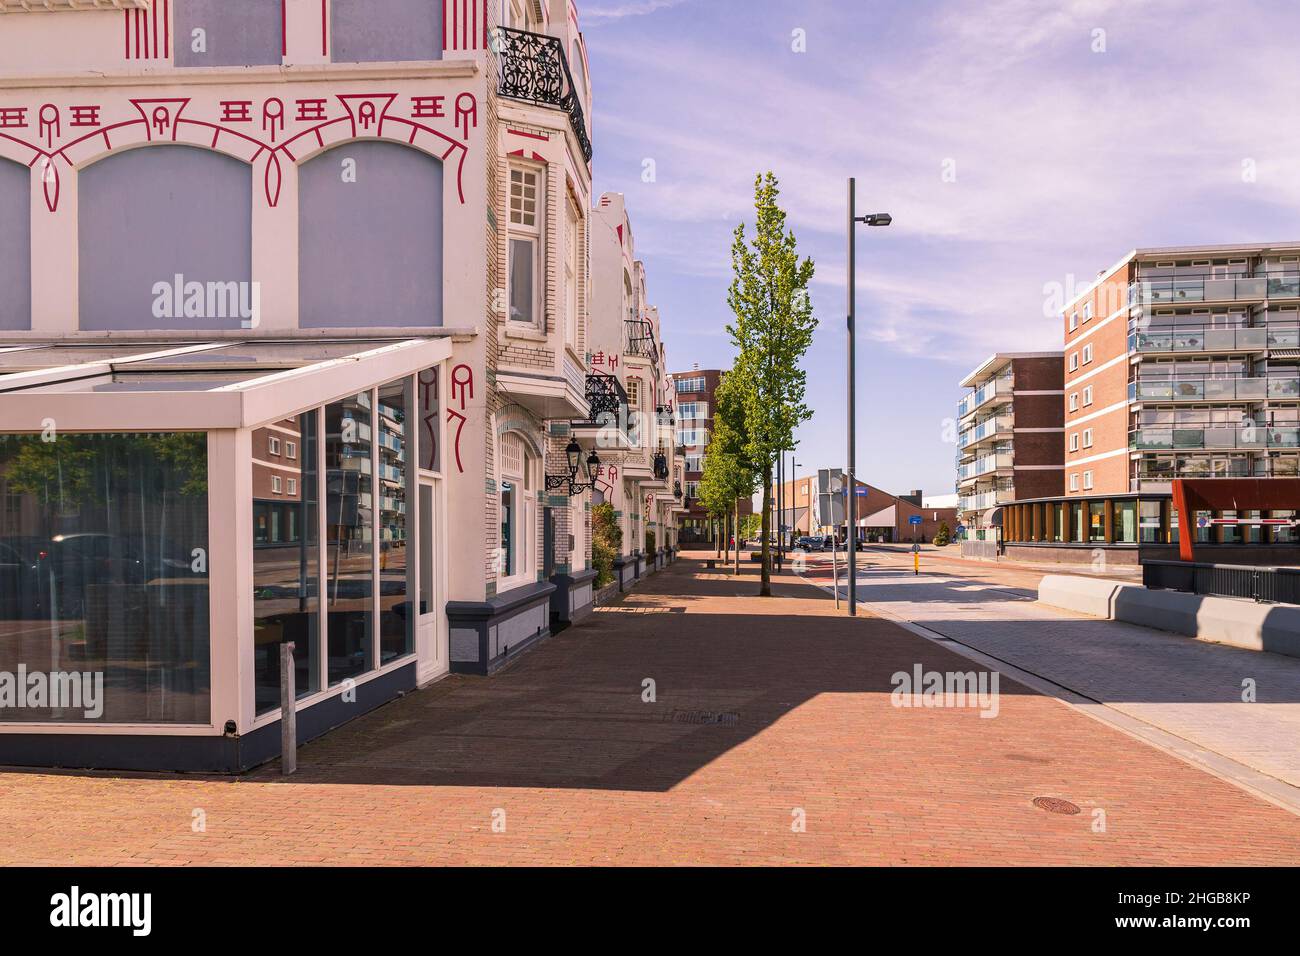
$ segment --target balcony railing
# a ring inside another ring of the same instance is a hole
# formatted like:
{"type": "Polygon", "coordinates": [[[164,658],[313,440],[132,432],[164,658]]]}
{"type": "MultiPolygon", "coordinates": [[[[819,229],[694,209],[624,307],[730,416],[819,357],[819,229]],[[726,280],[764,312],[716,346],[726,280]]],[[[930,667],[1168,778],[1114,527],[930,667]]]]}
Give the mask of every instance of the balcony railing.
{"type": "Polygon", "coordinates": [[[1012,432],[1014,425],[1014,417],[1009,415],[991,418],[964,432],[959,436],[958,447],[963,448],[1003,432],[1012,432]]]}
{"type": "Polygon", "coordinates": [[[1130,302],[1154,305],[1225,301],[1229,302],[1262,300],[1272,294],[1278,297],[1295,296],[1299,290],[1291,291],[1300,276],[1279,275],[1274,276],[1238,277],[1216,277],[1205,275],[1190,275],[1139,279],[1130,290],[1130,302]]]}
{"type": "Polygon", "coordinates": [[[1009,377],[1000,377],[986,383],[978,389],[967,395],[958,405],[959,418],[964,417],[997,397],[1010,397],[1013,390],[1013,380],[1009,377]]]}
{"type": "Polygon", "coordinates": [[[593,425],[604,424],[601,419],[602,414],[612,414],[617,421],[627,403],[626,391],[617,378],[607,373],[591,372],[586,375],[585,396],[590,409],[588,420],[574,423],[576,425],[593,425]]]}
{"type": "Polygon", "coordinates": [[[958,471],[959,482],[977,478],[1000,469],[1011,469],[1014,464],[1014,456],[1010,453],[1004,452],[985,455],[959,466],[958,471]]]}
{"type": "Polygon", "coordinates": [[[631,356],[643,357],[653,361],[658,361],[658,349],[652,324],[648,320],[638,319],[625,319],[625,341],[624,354],[631,356]]]}
{"type": "Polygon", "coordinates": [[[1300,448],[1300,428],[1294,426],[1272,427],[1251,424],[1235,425],[1206,425],[1149,426],[1140,427],[1130,432],[1130,450],[1225,449],[1258,450],[1277,448],[1300,448]]]}
{"type": "Polygon", "coordinates": [[[983,510],[1014,499],[1014,489],[998,489],[975,495],[959,497],[959,511],[974,511],[983,510]]]}
{"type": "Polygon", "coordinates": [[[1207,326],[1172,326],[1160,328],[1149,328],[1131,332],[1129,336],[1129,350],[1139,352],[1211,352],[1262,351],[1270,346],[1268,329],[1264,327],[1243,327],[1227,328],[1207,326]]]}
{"type": "Polygon", "coordinates": [[[585,116],[570,70],[563,47],[557,38],[527,31],[499,28],[496,44],[500,64],[499,91],[503,96],[566,111],[573,131],[588,162],[592,159],[592,146],[587,132],[585,116]]]}
{"type": "Polygon", "coordinates": [[[1272,398],[1286,400],[1300,398],[1300,377],[1292,376],[1249,377],[1243,376],[1218,378],[1198,376],[1187,376],[1171,379],[1142,379],[1129,383],[1129,401],[1261,401],[1272,398]]]}

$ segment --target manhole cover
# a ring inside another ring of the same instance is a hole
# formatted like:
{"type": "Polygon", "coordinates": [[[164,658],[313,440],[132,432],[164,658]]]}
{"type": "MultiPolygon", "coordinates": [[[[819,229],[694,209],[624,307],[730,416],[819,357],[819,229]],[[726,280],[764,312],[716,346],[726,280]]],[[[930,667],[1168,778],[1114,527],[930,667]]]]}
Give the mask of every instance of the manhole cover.
{"type": "Polygon", "coordinates": [[[739,713],[729,712],[716,712],[704,710],[674,710],[666,718],[668,722],[701,725],[719,725],[732,726],[738,722],[739,713]]]}
{"type": "Polygon", "coordinates": [[[1040,796],[1032,800],[1033,805],[1049,813],[1072,815],[1080,813],[1080,807],[1066,800],[1053,797],[1040,796]]]}

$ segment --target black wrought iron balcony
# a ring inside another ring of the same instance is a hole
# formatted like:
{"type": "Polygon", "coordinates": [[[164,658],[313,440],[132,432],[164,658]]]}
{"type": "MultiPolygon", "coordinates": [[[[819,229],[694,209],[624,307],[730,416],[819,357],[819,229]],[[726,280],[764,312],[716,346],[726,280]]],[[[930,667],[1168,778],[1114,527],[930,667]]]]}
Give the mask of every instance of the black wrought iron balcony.
{"type": "Polygon", "coordinates": [[[653,472],[656,479],[661,480],[667,480],[670,474],[667,458],[663,453],[659,453],[654,456],[653,463],[653,472]]]}
{"type": "Polygon", "coordinates": [[[589,162],[592,157],[592,146],[587,132],[585,116],[562,44],[556,38],[528,31],[500,28],[496,47],[499,57],[499,91],[503,96],[567,111],[574,134],[581,146],[584,157],[589,162]]]}
{"type": "Polygon", "coordinates": [[[625,319],[625,355],[643,357],[655,362],[658,358],[658,349],[655,339],[653,326],[649,321],[641,319],[625,319]]]}
{"type": "Polygon", "coordinates": [[[586,375],[586,398],[590,408],[589,419],[584,423],[574,423],[594,425],[602,424],[601,419],[602,414],[613,415],[616,422],[627,403],[627,393],[616,377],[607,373],[591,372],[586,375]]]}

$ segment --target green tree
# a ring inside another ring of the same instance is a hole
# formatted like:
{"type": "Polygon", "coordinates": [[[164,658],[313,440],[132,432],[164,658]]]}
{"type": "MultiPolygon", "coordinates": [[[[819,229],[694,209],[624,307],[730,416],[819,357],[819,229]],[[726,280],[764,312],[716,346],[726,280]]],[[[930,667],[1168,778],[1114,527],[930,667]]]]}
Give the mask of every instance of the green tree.
{"type": "Polygon", "coordinates": [[[813,415],[805,402],[806,374],[799,364],[811,344],[816,322],[807,290],[815,272],[813,260],[799,257],[794,232],[786,228],[786,215],[777,202],[779,191],[776,177],[770,172],[755,177],[755,223],[753,240],[747,238],[744,222],[736,227],[732,247],[733,279],[727,301],[736,319],[727,328],[739,353],[729,377],[740,397],[745,425],[745,453],[763,482],[761,596],[770,596],[769,518],[773,471],[779,452],[794,447],[794,430],[813,415]]]}
{"type": "Polygon", "coordinates": [[[622,541],[622,531],[619,525],[611,503],[604,502],[594,506],[592,510],[592,556],[593,568],[597,571],[596,586],[603,587],[613,581],[613,561],[621,553],[622,541]]]}
{"type": "MultiPolygon", "coordinates": [[[[739,499],[751,497],[755,489],[756,473],[747,451],[748,441],[743,395],[737,386],[730,384],[733,375],[724,376],[715,393],[715,407],[713,411],[713,425],[700,486],[700,497],[707,510],[721,521],[725,528],[724,540],[734,533],[740,539],[738,508],[739,499]]],[[[737,574],[739,557],[737,546],[735,557],[737,574]]]]}
{"type": "Polygon", "coordinates": [[[945,546],[951,542],[951,531],[946,522],[941,522],[936,532],[933,542],[935,546],[945,546]]]}

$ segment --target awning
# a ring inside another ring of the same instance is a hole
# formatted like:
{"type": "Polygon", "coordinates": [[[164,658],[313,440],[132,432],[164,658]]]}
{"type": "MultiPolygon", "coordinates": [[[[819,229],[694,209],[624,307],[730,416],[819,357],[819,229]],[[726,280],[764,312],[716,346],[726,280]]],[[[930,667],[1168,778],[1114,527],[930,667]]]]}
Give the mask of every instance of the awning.
{"type": "Polygon", "coordinates": [[[180,346],[164,344],[36,344],[0,350],[0,418],[9,432],[41,431],[49,419],[61,430],[106,432],[213,429],[251,427],[435,366],[451,355],[452,343],[446,337],[380,341],[363,339],[271,339],[225,340],[180,346]]]}

